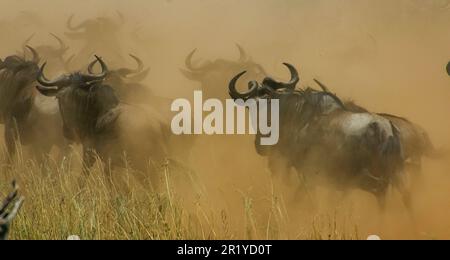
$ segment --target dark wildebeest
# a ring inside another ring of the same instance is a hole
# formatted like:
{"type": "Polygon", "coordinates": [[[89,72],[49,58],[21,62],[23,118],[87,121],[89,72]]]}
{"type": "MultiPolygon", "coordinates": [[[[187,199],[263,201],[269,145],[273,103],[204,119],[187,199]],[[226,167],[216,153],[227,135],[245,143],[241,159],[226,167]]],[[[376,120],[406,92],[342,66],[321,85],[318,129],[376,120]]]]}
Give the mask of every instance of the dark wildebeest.
{"type": "Polygon", "coordinates": [[[71,40],[83,41],[84,46],[73,59],[72,62],[75,66],[85,66],[84,62],[92,57],[97,50],[102,50],[102,55],[106,56],[110,59],[119,64],[123,64],[124,60],[122,55],[121,46],[118,33],[119,35],[121,28],[125,22],[123,17],[119,12],[117,18],[118,19],[111,17],[99,17],[92,19],[85,20],[77,25],[73,25],[72,21],[73,19],[73,15],[68,18],[67,27],[69,31],[64,34],[71,40]]]}
{"type": "Polygon", "coordinates": [[[268,77],[260,84],[256,81],[249,82],[249,90],[244,93],[236,91],[236,84],[238,80],[245,72],[239,74],[230,81],[229,88],[230,96],[234,99],[264,99],[271,103],[273,99],[279,99],[279,107],[280,136],[278,144],[271,146],[261,146],[259,142],[261,135],[257,134],[256,143],[257,153],[268,157],[270,167],[273,173],[281,170],[280,174],[286,175],[292,167],[306,178],[323,178],[331,183],[340,190],[345,191],[351,188],[359,188],[375,195],[381,208],[384,208],[387,190],[392,185],[399,189],[402,194],[406,207],[410,205],[410,196],[403,183],[403,160],[398,130],[390,121],[376,114],[368,113],[358,113],[349,111],[338,97],[328,92],[314,90],[309,88],[304,90],[295,90],[296,85],[299,81],[298,73],[292,65],[286,64],[292,75],[291,81],[287,83],[278,82],[268,77]]]}
{"type": "Polygon", "coordinates": [[[223,88],[228,85],[229,79],[238,73],[244,70],[248,70],[248,79],[261,79],[267,75],[263,67],[252,60],[247,54],[241,46],[237,45],[240,55],[239,59],[235,61],[234,60],[218,59],[211,61],[205,61],[203,64],[196,66],[192,60],[194,53],[195,55],[196,49],[194,50],[186,57],[185,62],[186,69],[180,69],[186,78],[200,83],[204,98],[217,98],[223,100],[229,98],[227,93],[223,88]]]}
{"type": "Polygon", "coordinates": [[[60,129],[62,125],[62,121],[59,112],[56,100],[43,96],[35,90],[36,78],[39,71],[38,63],[39,59],[38,53],[32,48],[27,47],[33,54],[32,61],[16,55],[7,57],[4,61],[0,61],[0,118],[5,127],[4,133],[6,146],[11,159],[16,152],[16,143],[20,143],[23,145],[30,145],[33,155],[40,161],[46,157],[50,152],[53,146],[57,146],[61,149],[65,149],[65,140],[60,129]]]}
{"type": "MultiPolygon", "coordinates": [[[[130,55],[136,62],[138,66],[134,69],[125,67],[109,70],[104,81],[108,85],[113,87],[118,99],[122,102],[130,104],[148,106],[158,111],[167,124],[172,120],[173,114],[170,110],[171,104],[173,100],[155,95],[153,91],[146,85],[142,82],[146,77],[148,75],[149,69],[145,69],[143,61],[137,57],[130,54],[130,55]]],[[[177,160],[182,161],[186,161],[189,156],[189,151],[192,146],[192,137],[186,136],[177,136],[171,135],[170,140],[170,154],[177,160]]],[[[95,59],[88,67],[88,72],[94,75],[94,66],[99,62],[95,59]]]]}
{"type": "MultiPolygon", "coordinates": [[[[151,163],[160,163],[167,157],[166,146],[168,128],[157,112],[148,108],[120,103],[112,87],[102,83],[108,73],[107,66],[100,57],[95,56],[102,69],[101,74],[85,74],[78,72],[67,75],[63,75],[54,80],[48,80],[44,75],[45,64],[43,64],[38,75],[39,91],[46,96],[55,96],[58,100],[63,122],[63,132],[67,138],[83,145],[83,163],[85,173],[94,163],[97,155],[105,163],[107,173],[116,166],[129,166],[142,172],[155,170],[157,165],[151,163]]],[[[143,181],[145,176],[137,173],[136,177],[143,181]]],[[[156,177],[152,173],[151,178],[156,177]]]]}
{"type": "Polygon", "coordinates": [[[9,230],[13,220],[16,216],[24,201],[23,197],[18,197],[18,188],[15,182],[13,182],[13,190],[4,200],[0,206],[0,240],[6,240],[8,237],[9,230]]]}
{"type": "MultiPolygon", "coordinates": [[[[433,144],[426,130],[419,125],[403,117],[385,113],[377,113],[381,116],[392,122],[399,131],[402,148],[403,156],[405,160],[405,168],[412,172],[415,177],[420,176],[422,168],[422,160],[424,157],[433,158],[439,158],[444,155],[443,151],[437,150],[433,144]]],[[[351,101],[348,101],[343,103],[347,109],[354,112],[359,112],[368,113],[369,111],[351,101]]],[[[321,88],[324,92],[330,92],[329,88],[325,84],[315,79],[314,80],[321,88]]]]}

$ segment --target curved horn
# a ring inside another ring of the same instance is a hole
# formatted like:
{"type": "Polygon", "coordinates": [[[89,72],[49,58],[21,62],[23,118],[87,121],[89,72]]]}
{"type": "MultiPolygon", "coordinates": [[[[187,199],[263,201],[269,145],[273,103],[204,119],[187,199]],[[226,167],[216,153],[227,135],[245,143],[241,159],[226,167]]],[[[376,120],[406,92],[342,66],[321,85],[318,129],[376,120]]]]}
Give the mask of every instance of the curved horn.
{"type": "Polygon", "coordinates": [[[126,79],[131,81],[132,82],[140,82],[144,80],[148,75],[150,71],[150,68],[144,70],[143,71],[136,74],[135,75],[126,77],[126,79]]]}
{"type": "Polygon", "coordinates": [[[68,49],[67,45],[63,42],[63,40],[56,35],[52,33],[50,33],[51,36],[55,38],[58,42],[60,46],[59,52],[62,53],[63,53],[68,50],[68,49]]]}
{"type": "Polygon", "coordinates": [[[315,79],[313,79],[320,87],[324,92],[329,93],[330,93],[329,88],[321,82],[319,80],[315,79]]]}
{"type": "Polygon", "coordinates": [[[286,88],[291,89],[295,89],[296,86],[300,80],[298,72],[294,66],[288,63],[283,63],[289,70],[291,74],[291,80],[287,83],[285,83],[286,87],[286,88]]]}
{"type": "Polygon", "coordinates": [[[259,85],[256,81],[251,81],[249,84],[249,90],[245,92],[241,93],[237,91],[236,86],[237,81],[248,71],[244,71],[239,74],[232,79],[229,84],[229,92],[230,96],[234,99],[246,99],[250,97],[255,95],[258,91],[259,85]]]}
{"type": "Polygon", "coordinates": [[[32,35],[23,42],[22,47],[24,50],[25,53],[25,49],[28,44],[29,46],[30,41],[31,41],[35,34],[33,33],[32,35]]]}
{"type": "Polygon", "coordinates": [[[97,59],[93,61],[89,64],[87,69],[90,74],[94,74],[94,69],[93,69],[95,65],[98,61],[97,59]]]}
{"type": "Polygon", "coordinates": [[[36,50],[28,45],[26,45],[26,47],[32,54],[33,55],[32,60],[33,62],[38,63],[40,58],[39,59],[39,55],[36,50]]]}
{"type": "Polygon", "coordinates": [[[142,60],[136,56],[131,54],[128,55],[135,60],[137,64],[137,68],[135,70],[131,70],[133,74],[134,73],[139,73],[143,71],[144,69],[144,64],[142,60]]]}
{"type": "MultiPolygon", "coordinates": [[[[129,54],[129,56],[135,60],[137,64],[137,68],[135,69],[125,68],[121,68],[116,70],[119,74],[122,77],[126,77],[130,74],[135,74],[143,72],[144,68],[144,64],[142,60],[136,56],[132,54],[129,54]]],[[[93,70],[93,67],[97,61],[95,61],[89,65],[88,70],[91,74],[93,70]]],[[[147,72],[148,74],[148,69],[147,72]]]]}
{"type": "Polygon", "coordinates": [[[42,86],[37,86],[38,89],[42,91],[49,90],[58,90],[59,86],[66,85],[69,83],[67,77],[58,78],[58,79],[52,81],[47,79],[45,75],[44,74],[44,70],[47,63],[45,62],[41,67],[40,69],[37,78],[37,82],[42,86]]]}
{"type": "Polygon", "coordinates": [[[276,81],[272,78],[268,78],[264,79],[263,84],[264,85],[275,90],[279,89],[283,89],[294,90],[300,79],[297,71],[293,65],[287,63],[283,63],[289,70],[291,74],[291,79],[289,82],[285,83],[276,81]]]}
{"type": "Polygon", "coordinates": [[[248,60],[248,56],[246,52],[241,45],[240,45],[236,43],[236,45],[239,51],[240,57],[239,55],[239,60],[237,61],[242,62],[246,62],[248,60]]]}
{"type": "Polygon", "coordinates": [[[102,70],[102,72],[101,73],[97,75],[93,75],[93,73],[89,72],[89,75],[83,75],[83,80],[87,82],[93,81],[102,80],[107,76],[108,70],[106,63],[102,60],[99,56],[95,55],[96,61],[90,64],[96,64],[94,63],[99,62],[101,66],[102,70]]]}
{"type": "Polygon", "coordinates": [[[206,64],[202,66],[196,67],[192,64],[192,58],[195,53],[196,53],[197,49],[195,49],[186,57],[185,62],[185,64],[188,69],[192,71],[201,71],[205,69],[206,65],[206,64]]]}
{"type": "Polygon", "coordinates": [[[74,15],[72,14],[68,19],[66,24],[68,29],[74,31],[80,30],[81,29],[85,27],[86,25],[86,21],[82,23],[77,26],[74,26],[73,27],[72,22],[74,15]]]}
{"type": "Polygon", "coordinates": [[[188,69],[194,71],[198,69],[196,67],[195,69],[192,63],[192,58],[195,53],[197,50],[198,49],[194,49],[194,50],[190,52],[188,56],[187,56],[185,60],[185,64],[188,69]]]}

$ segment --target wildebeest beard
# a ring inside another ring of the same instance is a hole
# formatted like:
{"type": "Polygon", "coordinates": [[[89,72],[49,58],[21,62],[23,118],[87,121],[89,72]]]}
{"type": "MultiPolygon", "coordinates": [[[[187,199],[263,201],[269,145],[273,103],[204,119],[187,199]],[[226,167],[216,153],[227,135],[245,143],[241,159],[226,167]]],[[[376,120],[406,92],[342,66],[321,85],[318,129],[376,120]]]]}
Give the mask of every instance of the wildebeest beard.
{"type": "MultiPolygon", "coordinates": [[[[99,134],[107,134],[106,129],[111,130],[111,128],[100,122],[119,105],[119,101],[115,94],[113,89],[109,86],[98,83],[87,88],[77,87],[69,87],[62,90],[58,96],[61,112],[64,123],[65,137],[73,140],[75,137],[74,135],[80,139],[89,138],[99,134]]],[[[109,115],[109,117],[106,124],[112,124],[119,114],[109,115]]]]}

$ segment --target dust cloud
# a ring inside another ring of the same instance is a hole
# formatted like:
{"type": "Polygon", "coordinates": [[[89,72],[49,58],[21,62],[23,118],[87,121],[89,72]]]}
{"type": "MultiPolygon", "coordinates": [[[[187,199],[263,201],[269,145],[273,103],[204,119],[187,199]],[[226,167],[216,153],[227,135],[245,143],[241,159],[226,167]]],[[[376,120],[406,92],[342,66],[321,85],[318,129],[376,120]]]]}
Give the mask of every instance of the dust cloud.
{"type": "MultiPolygon", "coordinates": [[[[116,18],[123,16],[124,23],[116,37],[120,47],[116,51],[126,58],[121,63],[133,65],[126,55],[132,53],[143,59],[151,71],[145,83],[158,95],[169,98],[192,97],[194,89],[199,89],[199,83],[188,80],[180,72],[187,54],[197,47],[196,59],[211,60],[220,58],[237,59],[236,42],[244,47],[255,62],[261,64],[268,73],[278,78],[289,77],[281,62],[290,62],[300,70],[301,87],[314,86],[313,78],[319,78],[341,97],[351,99],[372,111],[389,113],[405,117],[425,127],[436,147],[450,147],[450,122],[447,117],[450,110],[450,79],[444,69],[450,58],[450,11],[443,0],[420,1],[416,0],[214,0],[154,0],[150,1],[88,0],[73,1],[33,0],[0,0],[0,56],[4,57],[20,50],[23,42],[34,33],[30,46],[54,43],[49,33],[56,33],[70,46],[69,53],[76,54],[83,48],[83,41],[70,40],[65,34],[67,17],[73,15],[73,23],[78,24],[86,19],[101,16],[116,18]]],[[[332,202],[333,192],[320,188],[312,206],[298,205],[307,203],[294,201],[287,195],[282,207],[287,216],[278,220],[280,238],[297,238],[331,216],[331,221],[345,222],[348,230],[364,235],[376,232],[385,238],[450,238],[450,165],[448,161],[426,160],[420,185],[414,192],[416,217],[412,221],[405,211],[398,195],[393,192],[389,197],[389,210],[383,218],[379,216],[375,199],[357,190],[342,202],[332,202]]],[[[273,208],[272,183],[265,159],[257,156],[253,144],[253,137],[245,136],[213,137],[198,137],[187,164],[197,173],[207,198],[203,203],[212,205],[215,209],[227,211],[236,227],[258,226],[250,231],[238,233],[240,238],[262,236],[267,231],[257,225],[266,225],[269,208],[273,208]]],[[[158,107],[160,111],[167,113],[171,107],[158,107]]],[[[101,48],[95,51],[108,59],[101,48]]]]}

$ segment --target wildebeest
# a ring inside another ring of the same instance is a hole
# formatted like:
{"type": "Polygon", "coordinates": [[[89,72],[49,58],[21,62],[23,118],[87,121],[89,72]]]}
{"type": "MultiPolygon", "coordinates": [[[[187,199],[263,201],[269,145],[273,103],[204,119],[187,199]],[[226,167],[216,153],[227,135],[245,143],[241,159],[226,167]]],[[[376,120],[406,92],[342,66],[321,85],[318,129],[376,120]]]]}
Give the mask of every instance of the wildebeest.
{"type": "Polygon", "coordinates": [[[18,188],[15,182],[13,182],[13,190],[4,200],[0,206],[0,240],[7,240],[10,227],[13,220],[16,216],[23,203],[24,198],[18,196],[18,188]]]}
{"type": "Polygon", "coordinates": [[[263,67],[252,60],[241,46],[237,45],[240,55],[238,60],[217,59],[213,61],[206,61],[199,65],[195,65],[192,59],[197,50],[194,50],[186,57],[185,62],[186,69],[181,69],[181,71],[185,77],[193,81],[199,82],[201,85],[201,89],[205,98],[218,98],[222,100],[228,98],[228,94],[224,89],[231,77],[244,70],[248,70],[248,79],[261,79],[267,75],[263,67]]]}
{"type": "MultiPolygon", "coordinates": [[[[400,134],[400,138],[403,154],[405,161],[405,168],[411,171],[416,177],[420,175],[422,167],[422,160],[424,157],[433,158],[438,158],[443,156],[443,152],[436,149],[431,140],[426,130],[421,126],[403,117],[385,113],[379,113],[377,114],[391,121],[398,130],[400,134]]],[[[343,103],[347,109],[354,112],[359,112],[368,113],[368,110],[356,104],[352,101],[347,101],[343,103]]],[[[329,88],[321,82],[315,79],[314,81],[326,92],[330,92],[329,88]]]]}
{"type": "MultiPolygon", "coordinates": [[[[59,73],[64,72],[69,70],[69,64],[72,57],[66,59],[66,55],[69,49],[68,45],[59,37],[53,33],[49,34],[57,41],[58,47],[50,45],[44,45],[34,46],[34,48],[41,58],[46,60],[54,66],[49,70],[53,73],[59,73]]],[[[30,45],[30,43],[34,36],[34,34],[27,38],[22,45],[23,53],[27,52],[26,51],[26,46],[30,45]]]]}
{"type": "Polygon", "coordinates": [[[125,21],[123,15],[118,13],[117,18],[109,17],[99,17],[85,20],[77,25],[73,25],[73,15],[68,18],[66,26],[69,31],[64,34],[70,39],[84,42],[82,48],[74,58],[71,62],[77,66],[83,66],[85,61],[91,58],[97,50],[102,50],[102,54],[115,62],[120,64],[124,62],[124,59],[122,55],[121,46],[118,34],[125,21]]]}
{"type": "Polygon", "coordinates": [[[26,47],[33,55],[32,60],[28,60],[24,57],[16,55],[5,58],[4,61],[0,61],[0,118],[5,127],[4,133],[6,146],[11,159],[16,152],[16,143],[20,143],[23,145],[30,145],[34,156],[39,160],[44,159],[49,153],[53,146],[57,146],[62,149],[65,149],[65,141],[60,130],[62,124],[56,100],[43,96],[35,90],[36,78],[39,71],[39,55],[32,47],[26,47]]]}
{"type": "Polygon", "coordinates": [[[292,167],[306,178],[323,178],[330,182],[339,189],[345,191],[351,188],[359,188],[375,195],[381,208],[384,208],[386,194],[389,187],[393,185],[402,193],[405,204],[409,207],[410,203],[409,193],[403,182],[403,157],[398,129],[388,120],[379,115],[366,112],[354,112],[347,109],[342,101],[336,96],[328,92],[315,90],[310,88],[299,90],[295,89],[299,79],[297,70],[291,64],[285,64],[290,70],[292,77],[290,82],[286,83],[276,81],[271,78],[265,78],[261,84],[256,81],[249,82],[249,90],[242,94],[236,90],[236,83],[245,72],[239,74],[232,79],[229,85],[230,96],[234,99],[265,99],[270,101],[278,98],[280,106],[279,110],[280,136],[278,144],[271,146],[261,146],[258,140],[262,135],[257,134],[256,147],[259,154],[268,157],[270,167],[273,173],[279,172],[285,175],[292,167]]]}
{"type": "MultiPolygon", "coordinates": [[[[172,120],[173,115],[170,109],[172,101],[171,99],[156,95],[147,85],[142,82],[145,79],[149,72],[148,67],[146,70],[142,60],[136,56],[130,54],[131,58],[136,61],[137,67],[133,69],[127,67],[123,67],[115,69],[109,69],[105,78],[104,83],[112,87],[116,94],[119,101],[129,104],[147,106],[158,112],[167,124],[172,120]]],[[[187,160],[189,152],[192,146],[193,138],[186,136],[180,136],[170,135],[170,153],[175,159],[184,161],[187,160]]],[[[94,66],[99,62],[95,60],[88,65],[88,72],[92,74],[94,73],[94,66]]]]}
{"type": "MultiPolygon", "coordinates": [[[[36,87],[44,95],[57,97],[63,121],[63,131],[65,136],[72,141],[82,144],[83,148],[83,161],[85,172],[94,164],[97,155],[106,165],[106,172],[117,166],[129,165],[133,168],[143,172],[155,170],[158,166],[152,164],[150,160],[156,163],[162,162],[167,156],[167,150],[166,146],[168,127],[162,120],[157,112],[148,108],[120,103],[112,87],[103,83],[108,73],[107,66],[103,60],[96,56],[97,60],[101,66],[102,70],[100,74],[86,74],[79,72],[75,72],[68,75],[63,75],[53,80],[49,80],[44,76],[45,62],[41,67],[37,78],[40,85],[36,87]]],[[[135,175],[142,181],[142,175],[135,175]]],[[[150,177],[154,177],[153,173],[150,177]]]]}

